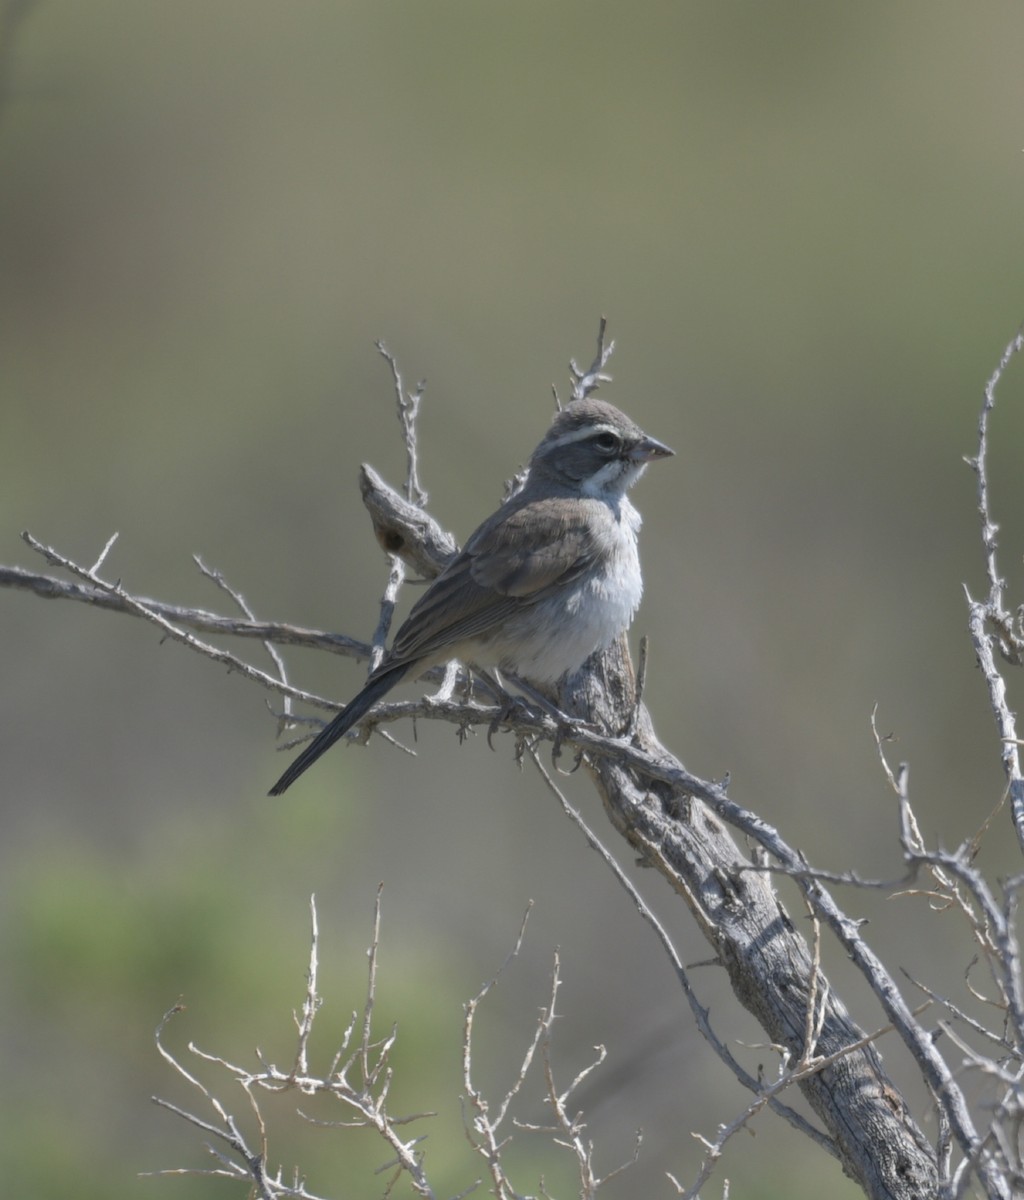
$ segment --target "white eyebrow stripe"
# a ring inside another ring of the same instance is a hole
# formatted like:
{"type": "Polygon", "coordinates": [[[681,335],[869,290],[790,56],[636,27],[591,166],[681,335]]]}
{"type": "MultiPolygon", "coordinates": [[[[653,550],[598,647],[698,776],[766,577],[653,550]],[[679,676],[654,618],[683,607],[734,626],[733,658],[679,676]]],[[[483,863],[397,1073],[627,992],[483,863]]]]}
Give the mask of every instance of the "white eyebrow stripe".
{"type": "Polygon", "coordinates": [[[612,424],[594,424],[583,426],[577,429],[567,432],[552,442],[548,442],[548,448],[551,449],[574,443],[604,433],[611,433],[618,437],[621,436],[621,431],[612,424]]]}

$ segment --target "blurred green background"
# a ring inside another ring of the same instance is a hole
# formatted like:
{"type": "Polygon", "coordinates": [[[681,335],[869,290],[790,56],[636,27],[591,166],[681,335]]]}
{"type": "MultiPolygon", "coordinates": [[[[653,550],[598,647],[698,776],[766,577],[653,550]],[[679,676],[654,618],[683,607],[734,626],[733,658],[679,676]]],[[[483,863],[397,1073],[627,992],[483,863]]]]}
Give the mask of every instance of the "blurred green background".
{"type": "MultiPolygon", "coordinates": [[[[0,115],[0,562],[43,568],[18,538],[23,527],[87,564],[118,529],[107,573],[138,593],[224,610],[224,600],[191,564],[196,552],[244,592],[259,616],[370,636],[386,571],[354,486],[362,460],[400,481],[404,468],[389,376],[372,343],[384,337],[411,382],[425,376],[420,463],[435,515],[465,538],[542,434],[570,355],[589,363],[600,313],[618,344],[608,396],[679,452],[640,485],[647,598],[635,628],[653,641],[647,695],[660,735],[697,773],[720,778],[821,865],[880,877],[900,872],[894,807],[876,760],[868,714],[897,736],[926,834],[951,846],[973,831],[1001,794],[996,741],[966,634],[963,584],[983,588],[970,455],[983,384],[1024,314],[1020,260],[1024,187],[1024,11],[1018,3],[423,3],[46,1],[7,6],[0,115]]],[[[637,1126],[646,1138],[639,1166],[607,1187],[609,1197],[671,1195],[664,1173],[691,1180],[704,1135],[747,1103],[698,1037],[666,963],[627,901],[530,772],[516,770],[508,738],[459,745],[450,726],[419,726],[414,761],[384,743],[334,753],[280,802],[263,795],[283,766],[263,695],[136,621],[7,591],[2,604],[2,1070],[0,1172],[14,1196],[225,1196],[235,1185],[139,1180],[136,1172],[208,1162],[195,1132],[149,1104],[150,1094],[196,1103],[154,1051],[152,1028],[180,996],[188,1006],[166,1035],[250,1063],[255,1046],[281,1065],[291,1054],[291,1009],[302,1002],[310,892],[319,895],[325,1004],[313,1050],[325,1065],[362,990],[375,887],[385,881],[379,1028],[399,1022],[397,1109],[439,1109],[424,1151],[440,1193],[455,1193],[481,1172],[459,1131],[461,1005],[506,958],[528,899],[537,902],[523,954],[481,1016],[480,1072],[497,1093],[528,1041],[558,945],[565,979],[555,1052],[566,1082],[604,1042],[610,1058],[581,1093],[603,1171],[629,1156],[637,1126]]],[[[962,998],[967,939],[919,900],[843,895],[884,957],[962,998]]],[[[719,1168],[736,1197],[856,1196],[836,1165],[768,1116],[719,1168]]],[[[368,1136],[290,1127],[270,1143],[271,1162],[302,1162],[314,1191],[373,1195],[384,1150],[368,1136]]],[[[1020,586],[1022,378],[1015,365],[994,421],[993,494],[1011,583],[1020,586]]],[[[337,658],[290,653],[294,681],[344,699],[359,684],[360,667],[337,658]]],[[[695,976],[722,1034],[757,1044],[762,1038],[711,966],[695,976]]],[[[665,885],[638,874],[689,961],[710,953],[665,885]]],[[[570,1171],[523,1143],[518,1187],[576,1194],[570,1171]]],[[[828,966],[865,1028],[883,1020],[831,946],[828,966]]],[[[893,1039],[881,1048],[930,1135],[935,1124],[893,1039]]],[[[993,872],[1020,869],[1005,814],[986,853],[993,872]]],[[[568,788],[600,830],[603,814],[583,780],[568,788]]],[[[543,1118],[536,1081],[520,1115],[543,1118]]],[[[223,1099],[241,1115],[245,1098],[221,1083],[223,1099]]],[[[770,1051],[742,1051],[773,1071],[770,1051]]]]}

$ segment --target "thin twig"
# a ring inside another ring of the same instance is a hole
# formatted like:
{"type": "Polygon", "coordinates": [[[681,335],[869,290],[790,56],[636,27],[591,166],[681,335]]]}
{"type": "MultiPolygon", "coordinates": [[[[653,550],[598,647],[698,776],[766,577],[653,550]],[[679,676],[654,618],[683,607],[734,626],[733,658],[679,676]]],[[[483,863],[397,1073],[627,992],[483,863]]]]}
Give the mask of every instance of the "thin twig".
{"type": "Polygon", "coordinates": [[[989,589],[986,601],[976,601],[967,593],[971,641],[989,691],[989,699],[1001,745],[1001,759],[1009,790],[1011,815],[1020,846],[1024,849],[1024,781],[1021,771],[1015,716],[1007,699],[1005,681],[996,665],[992,649],[993,639],[1007,663],[1019,666],[1024,658],[1024,639],[1020,626],[1020,615],[1016,621],[1002,604],[1006,583],[999,569],[997,556],[999,527],[992,517],[989,494],[988,467],[989,420],[996,403],[996,391],[1012,358],[1024,348],[1024,333],[1022,329],[1009,343],[986,385],[978,426],[978,452],[976,457],[964,459],[977,475],[978,511],[981,523],[981,538],[989,589]],[[988,631],[989,627],[996,631],[994,638],[988,631]]]}
{"type": "Polygon", "coordinates": [[[298,1032],[297,1047],[294,1072],[296,1076],[305,1076],[309,1073],[308,1046],[315,1019],[322,1002],[317,990],[318,964],[318,947],[319,933],[315,894],[310,895],[311,942],[309,962],[307,973],[307,988],[300,1014],[293,1014],[298,1032]]]}
{"type": "Polygon", "coordinates": [[[607,319],[602,315],[599,324],[596,355],[586,371],[579,368],[574,359],[570,360],[571,401],[583,400],[597,390],[601,384],[609,382],[611,377],[603,372],[615,349],[615,340],[605,342],[607,319]]]}
{"type": "MultiPolygon", "coordinates": [[[[222,572],[205,564],[198,554],[194,554],[193,559],[201,573],[232,599],[239,609],[248,620],[256,622],[255,615],[242,593],[229,584],[222,572]]],[[[277,670],[278,676],[282,683],[287,684],[287,671],[283,657],[270,639],[264,639],[263,644],[264,648],[277,670]]],[[[292,697],[285,693],[283,718],[290,721],[292,714],[292,697]]]]}
{"type": "Polygon", "coordinates": [[[163,631],[166,636],[242,675],[248,680],[276,692],[324,708],[340,708],[341,706],[315,695],[290,686],[261,671],[233,655],[199,639],[178,628],[155,607],[151,607],[128,593],[119,582],[109,583],[38,540],[26,531],[21,535],[29,546],[51,563],[86,581],[100,591],[117,599],[122,610],[150,621],[163,631]]]}
{"type": "Polygon", "coordinates": [[[158,1174],[212,1174],[250,1181],[264,1200],[323,1200],[307,1190],[297,1171],[291,1184],[267,1170],[267,1129],[259,1103],[258,1094],[296,1091],[301,1095],[332,1097],[354,1116],[335,1122],[314,1120],[298,1108],[299,1115],[315,1124],[374,1129],[394,1155],[383,1169],[396,1172],[392,1184],[405,1175],[415,1193],[430,1200],[435,1196],[423,1167],[420,1134],[409,1138],[400,1135],[400,1128],[434,1113],[394,1114],[389,1111],[388,1100],[392,1080],[391,1053],[397,1036],[394,1030],[382,1040],[374,1041],[373,1019],[377,982],[377,959],[380,943],[381,891],[378,887],[374,912],[373,936],[369,954],[369,973],[361,1020],[354,1014],[327,1071],[319,1075],[309,1069],[309,1042],[320,1004],[317,988],[319,935],[315,898],[311,897],[311,944],[302,1014],[292,1013],[298,1037],[292,1070],[282,1071],[257,1053],[259,1068],[254,1071],[190,1044],[188,1049],[198,1060],[218,1069],[245,1091],[259,1135],[259,1149],[254,1149],[225,1104],[166,1048],[162,1035],[170,1017],[183,1010],[178,1004],[162,1020],[156,1035],[159,1053],[215,1113],[212,1121],[155,1096],[154,1103],[175,1113],[205,1134],[224,1144],[232,1154],[223,1154],[211,1147],[221,1166],[213,1170],[179,1169],[158,1174]],[[358,1045],[350,1049],[358,1026],[358,1045]]]}
{"type": "Polygon", "coordinates": [[[423,508],[428,500],[428,493],[421,487],[418,476],[417,435],[416,423],[425,387],[425,380],[419,381],[413,391],[406,393],[396,359],[381,339],[374,344],[391,369],[396,398],[397,409],[407,456],[406,499],[423,508]]]}

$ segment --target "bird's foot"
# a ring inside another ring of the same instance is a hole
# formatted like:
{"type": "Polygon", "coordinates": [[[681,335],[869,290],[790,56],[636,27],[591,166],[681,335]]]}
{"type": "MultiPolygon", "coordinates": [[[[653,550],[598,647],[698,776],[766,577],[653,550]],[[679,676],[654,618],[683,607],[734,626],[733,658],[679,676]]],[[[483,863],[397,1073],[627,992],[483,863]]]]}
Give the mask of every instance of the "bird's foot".
{"type": "Polygon", "coordinates": [[[487,742],[490,749],[494,750],[492,738],[503,726],[512,726],[516,725],[515,716],[517,710],[524,717],[534,718],[535,714],[523,698],[502,690],[498,693],[500,698],[498,710],[488,727],[487,735],[487,742]]]}

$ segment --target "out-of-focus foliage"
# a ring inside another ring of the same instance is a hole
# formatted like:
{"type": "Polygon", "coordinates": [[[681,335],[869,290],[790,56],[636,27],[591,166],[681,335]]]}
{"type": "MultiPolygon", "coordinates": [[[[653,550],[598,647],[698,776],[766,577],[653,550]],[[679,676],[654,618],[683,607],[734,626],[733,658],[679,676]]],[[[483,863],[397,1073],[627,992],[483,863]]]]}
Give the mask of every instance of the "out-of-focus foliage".
{"type": "MultiPolygon", "coordinates": [[[[867,716],[896,731],[928,833],[951,844],[975,828],[1000,795],[997,750],[964,631],[963,581],[981,586],[969,454],[983,381],[1024,312],[1019,253],[1024,176],[1019,5],[707,4],[217,2],[38,1],[4,44],[0,153],[0,561],[30,564],[22,527],[91,563],[113,529],[122,532],[107,569],[133,590],[212,608],[226,603],[192,568],[193,551],[226,573],[261,615],[368,635],[386,570],[359,507],[354,472],[364,458],[397,480],[404,468],[387,373],[371,343],[385,337],[410,380],[426,376],[421,468],[437,515],[465,537],[539,438],[569,355],[589,361],[600,312],[619,343],[610,395],[680,453],[640,485],[648,597],[637,625],[654,639],[648,696],[661,735],[697,772],[721,776],[821,864],[883,875],[898,870],[893,808],[874,757],[867,716]]],[[[636,1125],[648,1133],[641,1163],[610,1195],[663,1195],[665,1169],[686,1180],[696,1161],[688,1133],[728,1118],[745,1103],[694,1034],[668,969],[611,882],[499,737],[497,756],[444,728],[419,728],[415,762],[382,744],[333,754],[283,802],[262,798],[277,772],[273,722],[255,691],[129,620],[3,593],[1,1009],[4,1013],[1,1170],[17,1195],[224,1195],[189,1183],[137,1182],[136,1171],[203,1160],[198,1144],[146,1101],[175,1087],[151,1045],[151,1029],[181,994],[189,1007],[171,1034],[237,1056],[279,1034],[286,1055],[289,1009],[301,999],[307,894],[317,891],[338,1032],[359,997],[374,887],[386,883],[382,991],[404,1037],[410,1108],[444,1108],[427,1148],[452,1193],[475,1173],[458,1136],[460,1005],[506,956],[527,898],[538,901],[525,958],[493,1009],[496,1060],[515,1061],[544,997],[551,946],[562,945],[565,1069],[579,1068],[599,1041],[611,1051],[586,1100],[611,1165],[629,1154],[636,1125]]],[[[726,1165],[735,1196],[855,1194],[835,1167],[768,1117],[726,1165]]],[[[1020,372],[1009,376],[994,424],[994,497],[1013,585],[1021,584],[1020,372]]],[[[934,978],[947,930],[913,902],[855,897],[888,961],[934,978]]],[[[378,1148],[357,1163],[326,1132],[304,1132],[302,1155],[324,1189],[366,1191],[378,1148]]],[[[358,682],[355,666],[292,654],[295,680],[341,697],[358,682]]],[[[752,1043],[760,1036],[711,969],[698,977],[720,1027],[752,1043]]],[[[650,888],[691,960],[708,955],[673,897],[650,888]]],[[[828,964],[856,1010],[862,995],[839,961],[828,964]]],[[[573,792],[600,825],[590,792],[573,792]]]]}

